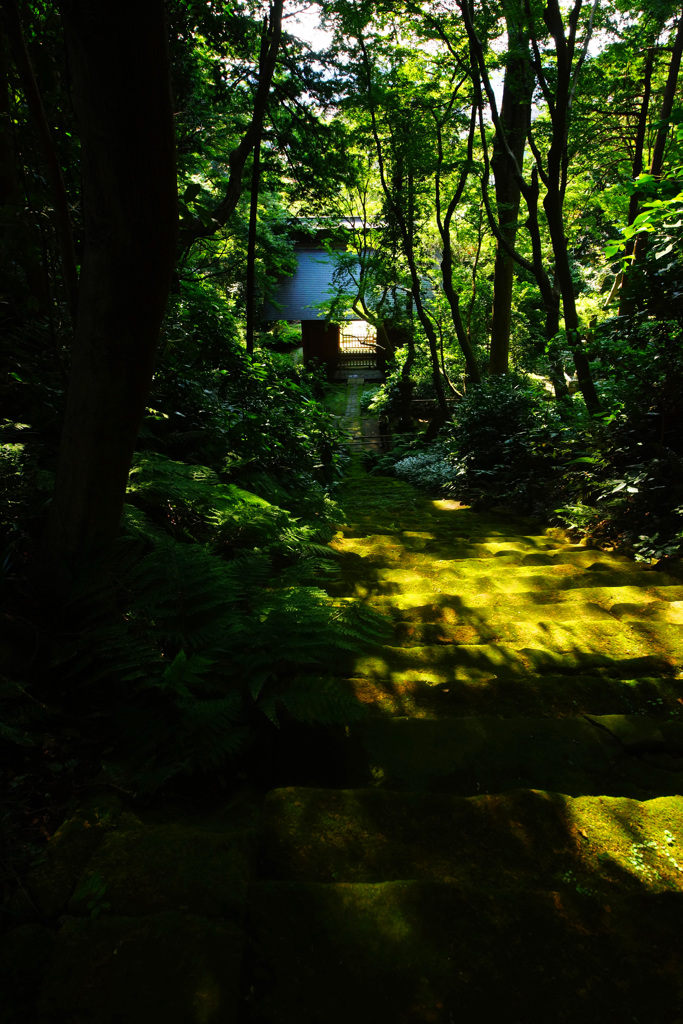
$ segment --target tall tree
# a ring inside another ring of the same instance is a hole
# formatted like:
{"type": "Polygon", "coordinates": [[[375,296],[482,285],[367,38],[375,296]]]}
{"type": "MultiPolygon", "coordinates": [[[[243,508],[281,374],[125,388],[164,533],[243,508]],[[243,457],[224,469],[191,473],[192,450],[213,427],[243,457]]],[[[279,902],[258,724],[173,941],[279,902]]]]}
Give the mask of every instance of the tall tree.
{"type": "Polygon", "coordinates": [[[64,7],[63,16],[82,153],[84,229],[85,233],[77,318],[54,498],[45,539],[45,551],[61,573],[68,574],[83,560],[103,557],[118,533],[130,464],[156,360],[160,327],[169,290],[177,243],[177,200],[173,114],[163,1],[150,0],[142,6],[128,0],[105,6],[98,0],[74,0],[64,7]]]}
{"type": "Polygon", "coordinates": [[[181,245],[186,251],[197,239],[210,237],[225,226],[236,209],[243,190],[243,175],[248,159],[261,137],[270,97],[271,88],[278,60],[282,35],[283,0],[272,0],[262,36],[258,62],[257,78],[250,119],[240,141],[231,151],[228,158],[229,176],[220,201],[211,211],[209,216],[189,218],[184,221],[181,230],[181,245]]]}
{"type": "Polygon", "coordinates": [[[514,260],[509,248],[514,248],[517,232],[521,193],[520,184],[505,151],[505,140],[519,168],[523,168],[523,158],[530,121],[533,80],[529,59],[529,45],[520,11],[511,5],[505,11],[508,43],[500,115],[500,122],[505,138],[499,132],[494,138],[491,166],[493,170],[499,229],[507,244],[498,241],[494,274],[494,290],[490,348],[490,370],[494,375],[508,372],[514,269],[514,260]]]}
{"type": "MultiPolygon", "coordinates": [[[[659,123],[653,149],[649,171],[650,176],[656,181],[661,177],[664,163],[664,158],[669,129],[669,124],[675,100],[683,52],[683,13],[681,13],[676,26],[660,113],[659,123]]],[[[644,259],[647,248],[647,236],[644,231],[636,235],[633,247],[633,259],[630,270],[623,278],[620,306],[620,314],[624,315],[633,312],[636,306],[634,291],[634,279],[637,275],[644,259]]],[[[629,223],[633,223],[638,209],[636,197],[629,211],[629,223]]],[[[637,190],[633,195],[637,197],[637,190]]]]}
{"type": "MultiPolygon", "coordinates": [[[[567,32],[557,0],[548,0],[543,15],[547,38],[552,38],[554,45],[551,57],[543,46],[544,34],[534,17],[528,0],[524,2],[535,77],[546,104],[549,128],[549,143],[544,157],[530,125],[528,140],[534,159],[530,182],[524,177],[523,170],[512,149],[499,113],[483,46],[476,29],[469,0],[458,0],[468,32],[474,62],[484,87],[495,129],[530,213],[527,221],[534,251],[533,263],[525,263],[534,273],[543,292],[547,311],[552,314],[553,285],[549,290],[541,252],[538,211],[541,183],[544,189],[542,204],[553,253],[555,278],[561,296],[566,338],[572,353],[579,386],[589,411],[594,414],[600,411],[600,403],[594,384],[578,314],[565,228],[564,207],[569,165],[567,141],[571,113],[581,70],[591,37],[596,0],[591,10],[582,45],[577,52],[577,34],[583,1],[575,0],[569,14],[567,32]]],[[[498,230],[499,240],[511,251],[508,241],[498,230]]]]}

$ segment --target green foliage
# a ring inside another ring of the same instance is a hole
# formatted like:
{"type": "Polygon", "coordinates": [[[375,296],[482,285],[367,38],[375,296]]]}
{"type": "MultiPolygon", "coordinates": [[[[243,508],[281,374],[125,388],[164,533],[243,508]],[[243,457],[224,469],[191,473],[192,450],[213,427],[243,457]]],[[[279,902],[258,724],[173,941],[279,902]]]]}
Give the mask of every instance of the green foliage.
{"type": "Polygon", "coordinates": [[[89,913],[89,917],[94,920],[99,916],[101,912],[110,909],[111,905],[105,898],[107,885],[98,871],[82,879],[73,894],[73,901],[84,903],[89,913]]]}
{"type": "Polygon", "coordinates": [[[100,777],[129,792],[148,795],[177,776],[233,771],[264,730],[293,721],[342,725],[360,716],[361,707],[343,681],[345,666],[364,645],[382,635],[383,620],[349,602],[332,600],[317,584],[333,571],[333,553],[318,540],[320,526],[297,522],[289,512],[223,479],[212,469],[171,460],[149,451],[138,455],[131,477],[125,531],[109,571],[86,572],[73,584],[68,602],[51,619],[49,633],[36,623],[36,632],[43,635],[38,681],[34,670],[19,681],[0,680],[1,742],[11,748],[37,742],[37,729],[60,732],[66,722],[81,758],[92,760],[91,743],[103,752],[100,777]],[[50,693],[51,706],[41,703],[50,693]]]}
{"type": "Polygon", "coordinates": [[[557,408],[551,394],[535,381],[511,375],[486,379],[481,387],[470,387],[451,424],[434,444],[392,453],[395,473],[433,492],[447,493],[475,505],[501,505],[556,520],[580,534],[590,534],[599,542],[627,547],[640,558],[656,561],[677,556],[683,548],[683,450],[681,444],[683,345],[678,322],[658,322],[646,315],[609,321],[598,331],[595,342],[604,364],[602,388],[614,411],[600,419],[587,417],[578,403],[557,408]]]}
{"type": "Polygon", "coordinates": [[[452,434],[457,451],[462,452],[477,468],[477,472],[499,466],[511,469],[529,458],[528,436],[543,397],[539,386],[529,380],[509,373],[500,379],[489,377],[480,385],[471,387],[459,407],[452,434]]]}
{"type": "Polygon", "coordinates": [[[444,433],[441,445],[451,467],[451,479],[447,489],[462,499],[470,501],[502,501],[518,507],[532,507],[538,499],[538,479],[553,472],[553,431],[557,441],[560,425],[548,407],[548,394],[538,382],[519,375],[509,374],[502,377],[488,377],[478,386],[471,386],[457,408],[453,422],[444,433]]]}
{"type": "MultiPolygon", "coordinates": [[[[228,561],[196,544],[184,544],[167,537],[160,538],[120,581],[127,589],[126,620],[133,648],[143,643],[148,651],[144,672],[132,687],[126,678],[126,699],[119,709],[118,765],[131,788],[152,789],[180,772],[191,774],[223,769],[253,741],[265,719],[278,725],[283,714],[305,722],[346,723],[359,715],[359,707],[338,678],[327,676],[327,667],[378,634],[378,620],[341,607],[317,587],[284,585],[270,575],[272,566],[264,553],[251,553],[228,561]]],[[[124,647],[114,660],[125,666],[124,647]]]]}
{"type": "MultiPolygon", "coordinates": [[[[405,351],[399,351],[394,364],[387,372],[385,381],[371,397],[372,414],[377,415],[382,412],[392,415],[397,415],[401,409],[402,389],[405,385],[402,370],[406,355],[405,351]]],[[[433,370],[427,353],[420,350],[411,368],[410,379],[412,383],[411,398],[418,403],[419,418],[428,418],[436,400],[433,378],[433,370]]],[[[462,374],[462,364],[457,354],[447,353],[445,360],[446,368],[450,378],[456,382],[460,381],[462,374]]]]}
{"type": "Polygon", "coordinates": [[[440,493],[446,489],[450,489],[453,482],[462,471],[452,459],[447,446],[443,442],[434,444],[426,448],[404,456],[394,463],[393,469],[396,475],[405,479],[416,486],[435,493],[440,493]]]}
{"type": "MultiPolygon", "coordinates": [[[[196,339],[196,360],[187,360],[184,350],[170,346],[155,376],[142,435],[144,446],[167,453],[172,458],[202,463],[228,473],[254,490],[261,488],[265,474],[289,494],[307,491],[319,484],[328,485],[339,475],[344,445],[338,428],[323,405],[326,385],[320,372],[293,363],[287,357],[261,350],[251,358],[234,341],[221,335],[220,323],[213,317],[206,324],[202,340],[196,339]],[[203,358],[206,345],[206,362],[195,365],[201,353],[203,358]],[[214,349],[218,351],[217,363],[211,362],[214,349]]],[[[174,328],[170,323],[166,332],[171,339],[174,328]]]]}
{"type": "Polygon", "coordinates": [[[47,717],[47,709],[42,707],[39,703],[31,700],[27,693],[26,685],[11,679],[0,676],[0,741],[20,746],[30,746],[36,741],[34,732],[47,717]]]}

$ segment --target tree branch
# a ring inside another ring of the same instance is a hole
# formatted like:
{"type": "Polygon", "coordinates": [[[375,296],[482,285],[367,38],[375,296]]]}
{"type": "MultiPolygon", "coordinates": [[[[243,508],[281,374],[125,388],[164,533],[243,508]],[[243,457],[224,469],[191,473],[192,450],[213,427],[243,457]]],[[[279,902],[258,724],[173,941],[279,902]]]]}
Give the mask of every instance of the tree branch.
{"type": "Polygon", "coordinates": [[[62,266],[62,272],[68,306],[72,322],[75,327],[78,297],[78,275],[67,195],[60,164],[22,30],[17,0],[2,0],[2,7],[22,86],[42,150],[55,213],[55,225],[62,266]]]}
{"type": "Polygon", "coordinates": [[[282,33],[283,0],[272,0],[268,22],[268,32],[264,33],[259,60],[259,76],[251,120],[240,142],[231,152],[228,159],[230,173],[224,198],[212,214],[210,223],[206,224],[198,218],[194,218],[189,225],[183,225],[181,232],[181,244],[185,253],[197,239],[211,236],[224,226],[236,208],[242,193],[242,180],[245,164],[260,135],[268,103],[273,78],[277,62],[282,33]]]}

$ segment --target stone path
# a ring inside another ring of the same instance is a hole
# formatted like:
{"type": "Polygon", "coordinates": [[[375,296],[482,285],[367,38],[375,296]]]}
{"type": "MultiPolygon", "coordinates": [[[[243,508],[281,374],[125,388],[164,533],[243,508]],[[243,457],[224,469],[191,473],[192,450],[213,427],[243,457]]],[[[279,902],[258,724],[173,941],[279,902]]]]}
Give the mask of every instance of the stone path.
{"type": "Polygon", "coordinates": [[[260,800],[245,792],[217,812],[134,813],[113,798],[76,813],[49,845],[47,859],[27,878],[23,897],[25,922],[0,942],[0,1023],[8,1024],[330,1024],[448,1024],[495,1020],[516,1024],[581,1021],[585,1024],[681,1024],[683,1017],[683,685],[681,678],[683,582],[612,553],[590,550],[523,520],[474,513],[457,502],[433,499],[394,479],[366,476],[356,458],[341,497],[348,519],[333,541],[342,571],[330,590],[338,600],[360,599],[388,616],[386,642],[331,667],[368,709],[363,723],[304,740],[297,761],[284,759],[278,770],[283,783],[260,800]]]}
{"type": "Polygon", "coordinates": [[[346,409],[341,424],[349,439],[349,449],[352,454],[359,454],[365,451],[381,451],[381,441],[379,432],[378,419],[374,417],[362,417],[360,410],[360,399],[362,395],[365,378],[361,372],[353,375],[349,375],[346,385],[347,396],[346,409]]]}
{"type": "Polygon", "coordinates": [[[357,470],[345,488],[348,523],[334,541],[344,569],[335,594],[363,600],[391,617],[393,633],[388,643],[356,659],[348,683],[368,708],[367,722],[329,744],[328,756],[342,766],[340,785],[333,789],[292,786],[268,794],[261,878],[250,889],[249,932],[251,937],[249,1021],[261,1024],[374,1022],[567,1021],[667,1024],[683,1019],[683,685],[681,681],[683,586],[679,579],[652,572],[620,556],[571,544],[526,522],[475,514],[453,501],[431,500],[396,481],[365,477],[357,470]]]}

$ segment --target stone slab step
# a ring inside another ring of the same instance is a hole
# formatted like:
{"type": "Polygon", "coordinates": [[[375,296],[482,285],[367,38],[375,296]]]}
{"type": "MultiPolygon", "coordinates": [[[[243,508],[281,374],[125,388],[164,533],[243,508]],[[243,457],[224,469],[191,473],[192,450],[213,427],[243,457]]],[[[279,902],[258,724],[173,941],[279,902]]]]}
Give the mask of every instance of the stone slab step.
{"type": "MultiPolygon", "coordinates": [[[[240,977],[246,936],[243,931],[227,921],[203,918],[189,913],[169,912],[140,917],[63,918],[59,923],[44,976],[37,984],[37,999],[24,1018],[9,1018],[39,1024],[149,1024],[159,1021],[169,1024],[187,1024],[194,1021],[215,1024],[237,1020],[241,1002],[240,977]]],[[[9,956],[21,960],[23,934],[15,935],[9,956]]]]}
{"type": "Polygon", "coordinates": [[[461,561],[472,562],[482,568],[489,562],[496,567],[555,567],[565,564],[593,571],[643,569],[628,556],[594,550],[579,546],[562,545],[539,538],[525,538],[506,544],[492,542],[474,543],[464,539],[452,539],[405,531],[399,534],[393,533],[347,537],[337,534],[330,546],[343,555],[357,554],[368,565],[382,564],[389,566],[398,562],[407,562],[418,571],[445,563],[461,567],[461,561]]]}
{"type": "Polygon", "coordinates": [[[425,1024],[499,1020],[511,1024],[600,1024],[627,1021],[668,1024],[679,1020],[683,998],[683,945],[680,940],[683,897],[678,893],[611,895],[606,900],[576,892],[483,891],[443,882],[396,881],[377,884],[262,882],[252,885],[250,925],[252,950],[247,1019],[250,1024],[375,1024],[425,1024]]]}
{"type": "Polygon", "coordinates": [[[668,587],[652,586],[646,588],[625,585],[617,587],[598,587],[588,586],[554,591],[546,590],[537,591],[531,590],[506,594],[502,600],[500,593],[483,591],[466,595],[456,592],[452,594],[436,589],[393,590],[390,594],[374,596],[367,602],[379,611],[395,618],[420,620],[429,622],[448,621],[468,621],[475,617],[484,621],[503,622],[513,619],[517,621],[536,620],[549,617],[572,620],[578,618],[595,617],[605,613],[621,619],[644,619],[648,621],[660,615],[668,622],[667,609],[675,616],[683,609],[683,587],[677,585],[668,587]]]}
{"type": "Polygon", "coordinates": [[[458,679],[514,677],[535,673],[575,674],[606,675],[627,679],[657,675],[674,676],[680,665],[675,655],[680,653],[680,647],[642,642],[635,636],[630,635],[626,639],[619,635],[605,645],[609,653],[602,653],[598,645],[592,650],[578,648],[563,650],[498,643],[460,644],[441,644],[425,646],[393,647],[386,646],[353,656],[338,665],[337,670],[339,674],[400,682],[421,679],[433,683],[447,683],[458,679]]]}
{"type": "Polygon", "coordinates": [[[683,793],[683,731],[679,723],[650,722],[637,716],[583,716],[559,718],[499,718],[482,715],[474,717],[432,719],[404,717],[372,719],[351,731],[355,746],[349,750],[349,774],[355,785],[374,785],[389,789],[440,792],[469,797],[521,788],[553,790],[573,796],[588,795],[626,796],[641,800],[656,796],[683,793]],[[625,733],[613,726],[618,719],[631,720],[642,739],[641,744],[625,741],[625,733]],[[613,724],[605,728],[604,717],[611,717],[613,724]]]}
{"type": "MultiPolygon", "coordinates": [[[[401,568],[370,568],[362,566],[352,573],[344,570],[330,592],[362,599],[370,597],[402,593],[456,595],[462,600],[489,594],[493,601],[507,600],[511,595],[538,594],[597,589],[613,593],[622,587],[637,588],[657,599],[672,600],[681,600],[683,589],[677,579],[646,570],[616,571],[612,568],[593,572],[570,565],[556,565],[542,574],[537,566],[503,567],[498,571],[487,561],[485,570],[478,564],[463,562],[464,569],[456,571],[451,567],[435,568],[430,574],[418,575],[408,566],[401,568]]],[[[628,596],[615,593],[611,603],[628,603],[628,596]]]]}
{"type": "Polygon", "coordinates": [[[673,721],[683,721],[683,682],[679,679],[657,676],[632,679],[617,679],[604,675],[545,673],[539,676],[495,677],[473,671],[469,676],[445,681],[431,681],[403,676],[390,679],[352,678],[346,682],[370,714],[376,717],[403,716],[423,718],[460,717],[472,714],[487,714],[499,717],[550,717],[583,714],[615,713],[665,717],[673,721]]]}
{"type": "Polygon", "coordinates": [[[612,658],[648,656],[658,651],[676,665],[683,657],[683,625],[651,620],[646,624],[636,619],[620,621],[609,614],[574,620],[545,618],[540,608],[537,619],[517,620],[498,615],[495,620],[472,618],[469,622],[441,623],[398,622],[393,629],[392,639],[394,646],[472,645],[492,643],[502,643],[516,648],[535,647],[562,653],[598,651],[612,658]]]}
{"type": "Polygon", "coordinates": [[[294,787],[270,791],[265,800],[265,854],[262,874],[275,880],[371,883],[406,879],[456,882],[475,889],[579,890],[588,893],[683,891],[683,796],[678,795],[643,801],[603,796],[573,798],[553,792],[526,790],[468,798],[442,794],[382,791],[377,789],[328,790],[294,787]]]}

